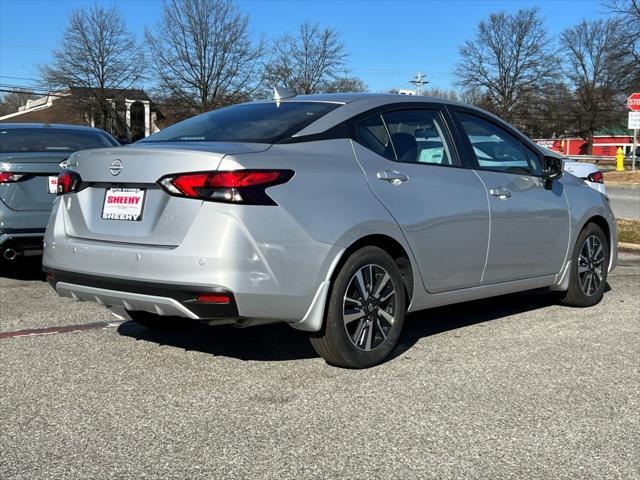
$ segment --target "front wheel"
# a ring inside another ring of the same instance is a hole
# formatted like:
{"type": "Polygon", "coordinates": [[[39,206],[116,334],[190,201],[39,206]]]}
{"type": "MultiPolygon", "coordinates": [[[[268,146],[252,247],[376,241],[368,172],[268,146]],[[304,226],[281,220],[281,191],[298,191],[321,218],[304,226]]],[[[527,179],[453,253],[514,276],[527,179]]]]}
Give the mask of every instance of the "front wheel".
{"type": "Polygon", "coordinates": [[[327,362],[336,366],[351,368],[366,368],[380,363],[388,357],[398,342],[406,314],[406,301],[405,290],[401,275],[393,259],[384,251],[376,247],[365,247],[351,254],[336,277],[329,295],[327,313],[322,331],[310,337],[311,345],[327,362]]]}
{"type": "Polygon", "coordinates": [[[577,239],[572,258],[569,287],[562,299],[563,304],[576,307],[587,307],[595,305],[602,300],[606,284],[610,253],[608,243],[605,235],[601,228],[595,224],[589,223],[582,231],[577,239]]]}

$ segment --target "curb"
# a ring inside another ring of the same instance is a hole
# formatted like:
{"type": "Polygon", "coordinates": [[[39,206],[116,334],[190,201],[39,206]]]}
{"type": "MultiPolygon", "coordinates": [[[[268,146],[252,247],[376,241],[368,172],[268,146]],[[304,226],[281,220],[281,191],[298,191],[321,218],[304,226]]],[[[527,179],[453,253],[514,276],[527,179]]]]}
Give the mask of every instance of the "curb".
{"type": "Polygon", "coordinates": [[[611,187],[623,189],[636,190],[640,190],[640,183],[617,182],[608,181],[607,182],[605,178],[605,187],[611,187]]]}
{"type": "Polygon", "coordinates": [[[623,242],[619,242],[618,245],[618,252],[635,253],[640,254],[640,244],[627,243],[623,242]]]}

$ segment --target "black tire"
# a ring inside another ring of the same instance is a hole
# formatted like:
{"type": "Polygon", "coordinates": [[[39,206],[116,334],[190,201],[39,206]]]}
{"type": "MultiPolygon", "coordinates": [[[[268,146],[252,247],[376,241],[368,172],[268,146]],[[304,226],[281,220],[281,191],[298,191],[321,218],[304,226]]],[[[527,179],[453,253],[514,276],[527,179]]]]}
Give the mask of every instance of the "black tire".
{"type": "Polygon", "coordinates": [[[183,330],[189,327],[193,323],[187,318],[172,316],[163,316],[143,311],[131,311],[127,310],[127,314],[137,323],[151,330],[164,331],[176,331],[183,330]]]}
{"type": "Polygon", "coordinates": [[[384,361],[391,353],[397,344],[402,330],[406,313],[406,292],[400,272],[393,259],[382,249],[375,247],[364,247],[351,255],[346,261],[333,281],[328,300],[324,325],[321,331],[310,336],[311,343],[316,352],[330,364],[346,368],[364,368],[376,365],[384,361]],[[345,321],[345,315],[354,317],[350,322],[345,321]],[[361,279],[366,293],[362,296],[361,279]]]}
{"type": "Polygon", "coordinates": [[[610,254],[608,240],[600,227],[593,223],[589,223],[583,229],[577,239],[571,261],[569,287],[560,299],[563,304],[574,307],[589,307],[595,305],[601,301],[606,287],[607,276],[610,254]],[[593,241],[593,255],[589,256],[590,248],[587,241],[593,241]]]}

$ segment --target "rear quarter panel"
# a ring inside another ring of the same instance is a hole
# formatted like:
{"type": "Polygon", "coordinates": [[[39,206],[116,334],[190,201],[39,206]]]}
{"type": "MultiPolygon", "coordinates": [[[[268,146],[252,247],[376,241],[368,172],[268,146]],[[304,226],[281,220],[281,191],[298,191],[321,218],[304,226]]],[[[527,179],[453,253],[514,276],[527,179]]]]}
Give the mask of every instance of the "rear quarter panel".
{"type": "MultiPolygon", "coordinates": [[[[225,157],[219,166],[219,170],[231,170],[239,168],[267,168],[290,169],[295,172],[294,177],[285,184],[272,187],[267,190],[268,195],[315,241],[339,247],[331,250],[331,255],[340,255],[353,243],[366,236],[376,234],[386,235],[401,244],[410,257],[413,267],[414,285],[421,285],[421,278],[414,258],[399,227],[391,215],[371,192],[362,169],[357,163],[349,139],[337,139],[281,145],[275,145],[267,151],[259,154],[234,155],[225,157]]],[[[336,258],[325,258],[315,285],[325,280],[335,262],[336,258]]],[[[288,258],[282,257],[282,268],[296,268],[288,258]]],[[[265,231],[273,229],[273,225],[265,225],[265,231]]],[[[252,221],[251,226],[259,223],[252,221]]]]}

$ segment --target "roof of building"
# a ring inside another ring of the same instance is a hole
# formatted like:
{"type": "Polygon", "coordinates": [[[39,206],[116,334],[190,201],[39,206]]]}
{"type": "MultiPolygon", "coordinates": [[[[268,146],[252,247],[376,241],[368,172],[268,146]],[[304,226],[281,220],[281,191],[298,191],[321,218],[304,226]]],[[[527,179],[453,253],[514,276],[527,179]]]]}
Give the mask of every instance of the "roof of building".
{"type": "Polygon", "coordinates": [[[630,130],[625,127],[627,126],[620,125],[616,126],[607,127],[599,130],[594,131],[594,137],[626,136],[630,136],[630,130]]]}
{"type": "MultiPolygon", "coordinates": [[[[105,89],[104,94],[107,98],[136,100],[145,101],[149,101],[150,99],[143,89],[105,89]]],[[[81,98],[90,98],[101,90],[87,87],[71,87],[69,90],[72,97],[81,98]]]]}

